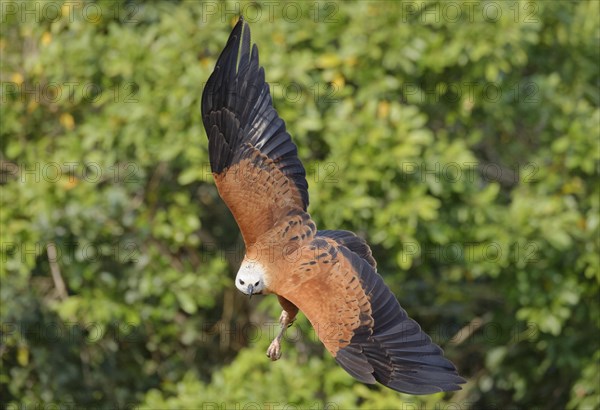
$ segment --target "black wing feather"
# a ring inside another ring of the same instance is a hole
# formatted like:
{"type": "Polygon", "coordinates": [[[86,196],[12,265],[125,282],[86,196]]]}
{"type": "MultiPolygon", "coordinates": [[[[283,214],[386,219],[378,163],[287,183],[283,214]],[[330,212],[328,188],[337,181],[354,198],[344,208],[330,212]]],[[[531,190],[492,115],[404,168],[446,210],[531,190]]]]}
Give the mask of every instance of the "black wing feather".
{"type": "Polygon", "coordinates": [[[248,25],[241,17],[233,30],[223,51],[218,59],[216,66],[204,89],[202,97],[202,117],[209,141],[209,154],[212,171],[219,174],[229,167],[250,155],[251,150],[246,149],[247,143],[258,149],[276,164],[281,171],[295,184],[302,197],[304,211],[308,205],[308,187],[305,170],[297,155],[297,149],[286,129],[284,121],[279,117],[273,106],[268,84],[265,81],[264,69],[259,65],[258,49],[256,45],[251,46],[250,30],[248,25]]]}
{"type": "Polygon", "coordinates": [[[350,260],[359,277],[361,284],[371,303],[371,316],[373,320],[369,325],[363,325],[356,329],[349,345],[339,350],[336,357],[339,364],[355,377],[358,373],[361,379],[368,379],[367,372],[372,371],[373,378],[386,386],[401,392],[413,394],[428,394],[443,391],[460,390],[460,385],[466,381],[459,376],[454,365],[444,357],[442,349],[432,342],[431,338],[421,330],[420,326],[407,315],[375,269],[358,253],[347,247],[343,246],[339,248],[343,255],[350,260]],[[361,371],[356,368],[356,364],[365,360],[370,364],[361,371]],[[349,360],[348,355],[358,355],[360,359],[349,360]],[[351,366],[351,371],[347,368],[351,366]]]}

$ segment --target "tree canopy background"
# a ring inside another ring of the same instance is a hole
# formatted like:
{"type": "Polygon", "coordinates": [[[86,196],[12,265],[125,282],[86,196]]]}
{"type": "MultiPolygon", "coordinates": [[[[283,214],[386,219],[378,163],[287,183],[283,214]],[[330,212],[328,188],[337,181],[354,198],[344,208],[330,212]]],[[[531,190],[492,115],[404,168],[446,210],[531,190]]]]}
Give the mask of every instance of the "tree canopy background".
{"type": "Polygon", "coordinates": [[[546,1],[280,2],[2,1],[1,6],[1,283],[2,321],[0,393],[3,408],[45,405],[109,408],[371,409],[380,408],[596,408],[600,407],[599,244],[599,1],[546,1]],[[245,249],[235,222],[218,196],[208,166],[207,141],[200,117],[200,95],[239,13],[249,21],[277,110],[285,120],[307,170],[311,203],[309,210],[321,229],[351,229],[369,240],[382,275],[404,307],[445,350],[468,382],[460,393],[415,397],[357,383],[328,357],[303,315],[288,332],[281,361],[270,363],[264,353],[275,331],[279,310],[275,297],[246,299],[234,289],[233,279],[245,249]]]}

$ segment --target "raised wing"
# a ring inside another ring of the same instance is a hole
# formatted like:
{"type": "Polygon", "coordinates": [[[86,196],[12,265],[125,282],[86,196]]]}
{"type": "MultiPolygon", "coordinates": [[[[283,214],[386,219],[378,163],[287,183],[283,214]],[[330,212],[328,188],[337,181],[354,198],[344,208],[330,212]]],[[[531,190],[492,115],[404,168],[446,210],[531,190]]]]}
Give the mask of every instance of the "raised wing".
{"type": "Polygon", "coordinates": [[[232,212],[241,230],[247,246],[253,244],[259,236],[270,229],[289,209],[298,208],[305,211],[308,205],[308,185],[305,178],[305,171],[297,155],[297,149],[286,130],[285,124],[273,107],[269,87],[265,80],[264,69],[260,67],[257,45],[250,46],[250,28],[241,17],[229,37],[227,44],[217,61],[216,66],[204,89],[202,97],[202,117],[209,141],[209,153],[211,168],[220,194],[232,212]]]}
{"type": "Polygon", "coordinates": [[[460,390],[460,384],[465,382],[458,374],[453,364],[443,357],[443,350],[433,343],[430,337],[421,330],[418,324],[407,315],[375,269],[364,257],[329,237],[317,235],[311,244],[304,249],[288,282],[281,287],[280,294],[298,307],[308,318],[327,349],[350,375],[365,383],[379,382],[397,391],[413,394],[427,394],[444,391],[460,390]]]}

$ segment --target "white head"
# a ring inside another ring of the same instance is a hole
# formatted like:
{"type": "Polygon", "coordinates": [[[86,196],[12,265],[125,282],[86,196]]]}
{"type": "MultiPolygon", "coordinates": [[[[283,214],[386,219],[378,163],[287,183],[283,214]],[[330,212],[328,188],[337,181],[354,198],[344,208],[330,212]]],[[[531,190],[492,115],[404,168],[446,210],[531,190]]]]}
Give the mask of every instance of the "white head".
{"type": "Polygon", "coordinates": [[[236,287],[243,293],[249,295],[250,297],[254,294],[259,294],[266,290],[265,275],[265,271],[261,264],[257,262],[244,260],[236,276],[235,283],[236,287]]]}

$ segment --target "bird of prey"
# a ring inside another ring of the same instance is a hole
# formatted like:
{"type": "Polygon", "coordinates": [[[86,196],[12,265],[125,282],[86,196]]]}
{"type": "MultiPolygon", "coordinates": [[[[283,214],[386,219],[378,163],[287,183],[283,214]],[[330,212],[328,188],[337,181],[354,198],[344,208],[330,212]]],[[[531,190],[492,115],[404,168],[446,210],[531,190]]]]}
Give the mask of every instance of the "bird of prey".
{"type": "Polygon", "coordinates": [[[422,394],[458,390],[465,380],[458,375],[455,366],[443,356],[442,351],[399,304],[376,270],[376,263],[366,242],[352,232],[339,230],[318,230],[307,211],[309,200],[305,170],[297,155],[297,149],[273,105],[264,70],[260,65],[257,45],[251,46],[249,25],[240,17],[229,38],[204,89],[202,97],[202,117],[208,138],[211,169],[220,195],[231,211],[241,231],[246,247],[246,253],[235,279],[235,286],[245,294],[276,294],[283,309],[280,319],[281,330],[268,348],[267,355],[271,360],[279,360],[281,353],[280,342],[285,330],[294,320],[300,309],[308,318],[325,347],[351,376],[364,383],[373,384],[377,382],[400,392],[422,394]]]}

